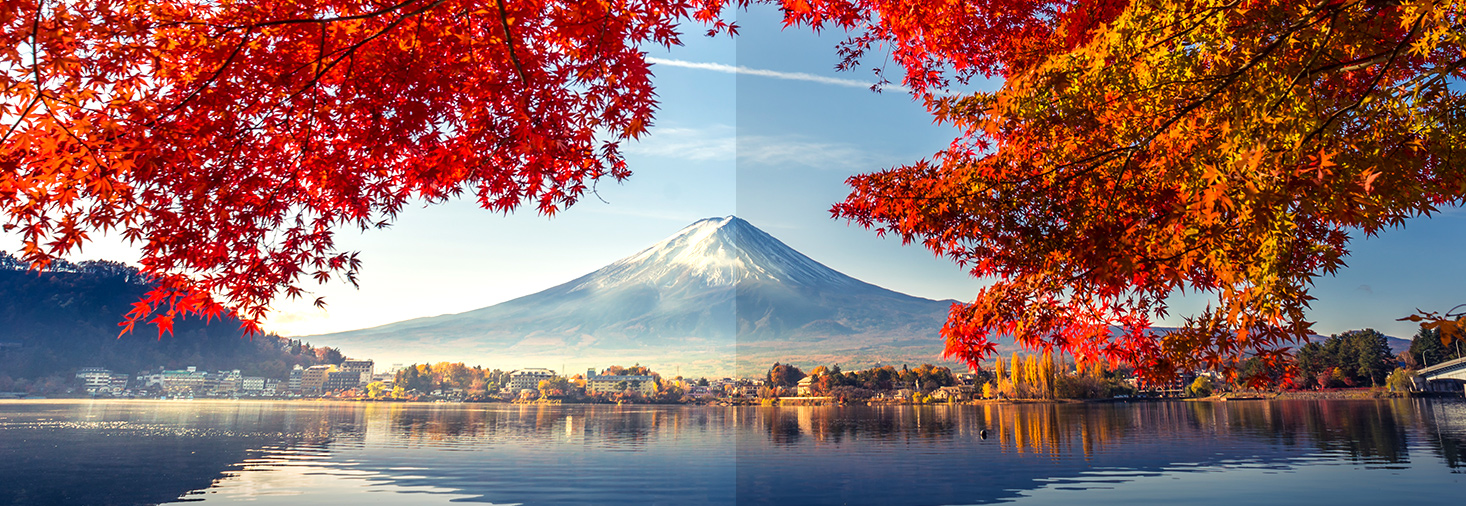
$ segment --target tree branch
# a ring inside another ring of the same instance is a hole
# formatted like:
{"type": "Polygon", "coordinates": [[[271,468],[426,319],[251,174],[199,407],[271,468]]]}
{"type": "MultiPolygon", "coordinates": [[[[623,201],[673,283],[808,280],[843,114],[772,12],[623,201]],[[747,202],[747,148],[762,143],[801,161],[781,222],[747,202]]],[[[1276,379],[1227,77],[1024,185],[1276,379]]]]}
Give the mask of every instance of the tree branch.
{"type": "Polygon", "coordinates": [[[522,83],[528,86],[528,80],[523,67],[515,52],[512,33],[510,32],[510,28],[505,7],[505,0],[497,0],[497,5],[500,16],[501,25],[504,32],[510,58],[514,64],[522,83]]]}

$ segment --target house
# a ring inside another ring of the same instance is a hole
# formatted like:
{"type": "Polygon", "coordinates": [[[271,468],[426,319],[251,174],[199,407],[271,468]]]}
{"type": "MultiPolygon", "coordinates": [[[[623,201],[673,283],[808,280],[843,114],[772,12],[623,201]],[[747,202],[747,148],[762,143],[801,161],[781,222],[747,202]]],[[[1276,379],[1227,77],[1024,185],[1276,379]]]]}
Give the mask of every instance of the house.
{"type": "Polygon", "coordinates": [[[797,382],[796,388],[798,396],[808,396],[813,395],[813,387],[815,380],[815,376],[807,376],[797,382]]]}
{"type": "Polygon", "coordinates": [[[976,392],[975,387],[968,385],[953,386],[941,387],[932,392],[930,396],[933,400],[950,401],[963,401],[972,399],[976,392]]]}

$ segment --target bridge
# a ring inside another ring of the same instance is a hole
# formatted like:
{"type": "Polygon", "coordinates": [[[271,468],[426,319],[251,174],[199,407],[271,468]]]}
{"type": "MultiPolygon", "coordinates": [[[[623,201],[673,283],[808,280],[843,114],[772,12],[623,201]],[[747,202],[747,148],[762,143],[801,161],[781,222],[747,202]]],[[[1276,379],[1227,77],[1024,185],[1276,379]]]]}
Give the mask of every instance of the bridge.
{"type": "Polygon", "coordinates": [[[1466,385],[1466,356],[1421,369],[1417,373],[1419,380],[1416,385],[1421,391],[1450,392],[1462,393],[1466,385]]]}

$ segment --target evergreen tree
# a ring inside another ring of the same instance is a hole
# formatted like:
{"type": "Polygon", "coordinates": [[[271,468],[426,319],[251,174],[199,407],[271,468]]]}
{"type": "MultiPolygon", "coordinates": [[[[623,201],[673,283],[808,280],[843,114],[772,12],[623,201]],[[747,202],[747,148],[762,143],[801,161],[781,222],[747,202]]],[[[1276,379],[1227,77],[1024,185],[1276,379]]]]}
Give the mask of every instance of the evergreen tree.
{"type": "Polygon", "coordinates": [[[1444,346],[1441,341],[1439,329],[1421,329],[1415,336],[1408,351],[1414,358],[1416,363],[1423,368],[1439,364],[1453,358],[1453,350],[1444,346]]]}
{"type": "Polygon", "coordinates": [[[1388,346],[1387,338],[1382,334],[1372,329],[1367,329],[1360,331],[1352,331],[1344,334],[1348,341],[1349,361],[1340,363],[1341,367],[1348,368],[1352,366],[1357,377],[1368,380],[1371,386],[1381,385],[1389,371],[1393,369],[1394,362],[1388,346]]]}

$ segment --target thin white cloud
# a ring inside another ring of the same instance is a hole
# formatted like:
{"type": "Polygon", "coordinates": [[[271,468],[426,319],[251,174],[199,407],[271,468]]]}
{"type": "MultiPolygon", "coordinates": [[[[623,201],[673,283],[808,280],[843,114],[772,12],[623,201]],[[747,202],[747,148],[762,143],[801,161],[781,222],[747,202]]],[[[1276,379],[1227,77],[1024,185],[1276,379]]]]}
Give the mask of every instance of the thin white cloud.
{"type": "Polygon", "coordinates": [[[821,142],[797,137],[781,137],[742,135],[737,138],[737,157],[739,162],[765,166],[802,165],[814,168],[872,170],[909,160],[900,156],[873,152],[852,144],[840,142],[821,142]]]}
{"type": "Polygon", "coordinates": [[[801,165],[814,168],[833,169],[871,169],[909,161],[910,156],[874,152],[854,144],[842,142],[823,142],[797,135],[791,136],[738,135],[734,128],[724,125],[715,125],[704,128],[655,128],[639,142],[627,146],[626,152],[630,154],[696,161],[734,161],[761,166],[801,165]]]}
{"type": "Polygon", "coordinates": [[[655,128],[639,142],[627,146],[626,153],[699,161],[722,160],[733,160],[736,152],[736,141],[733,128],[719,125],[706,128],[655,128]]]}
{"type": "MultiPolygon", "coordinates": [[[[685,68],[705,70],[727,73],[759,76],[780,79],[802,81],[849,87],[869,89],[873,83],[850,79],[830,77],[800,72],[786,72],[715,63],[697,62],[651,57],[646,58],[649,63],[685,68]]],[[[887,84],[880,89],[907,92],[911,91],[903,86],[887,84]]]]}
{"type": "Polygon", "coordinates": [[[847,169],[847,167],[868,167],[878,163],[877,156],[846,142],[820,142],[809,139],[756,135],[740,135],[737,139],[737,159],[742,163],[753,163],[762,166],[784,166],[784,164],[796,164],[817,169],[847,169]]]}

